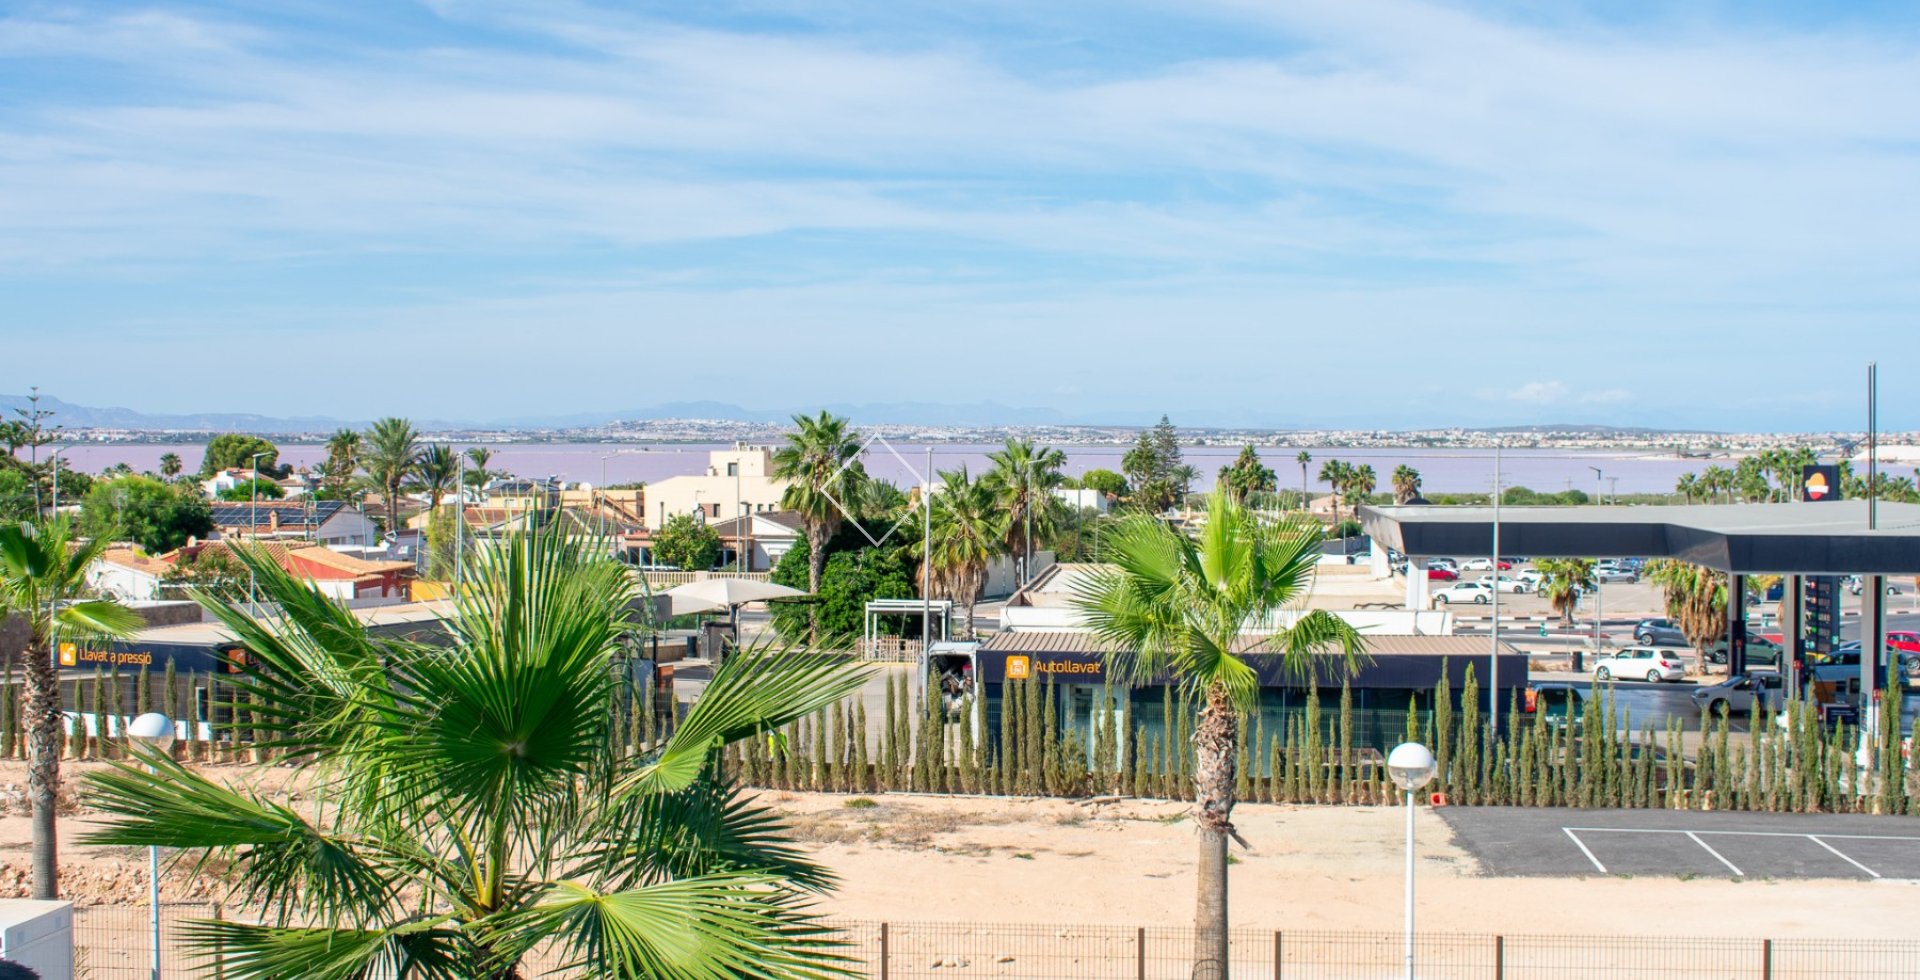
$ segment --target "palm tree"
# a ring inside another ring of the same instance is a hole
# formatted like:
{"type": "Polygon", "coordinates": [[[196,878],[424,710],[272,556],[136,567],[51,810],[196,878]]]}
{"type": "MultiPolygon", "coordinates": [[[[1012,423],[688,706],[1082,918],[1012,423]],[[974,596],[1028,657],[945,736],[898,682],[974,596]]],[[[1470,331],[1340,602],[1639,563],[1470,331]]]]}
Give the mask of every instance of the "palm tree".
{"type": "Polygon", "coordinates": [[[1347,498],[1354,508],[1356,520],[1359,505],[1373,493],[1376,487],[1376,473],[1371,464],[1349,468],[1347,484],[1345,488],[1347,498]]]}
{"type": "Polygon", "coordinates": [[[166,452],[159,459],[160,472],[163,478],[170,481],[178,476],[183,471],[183,463],[181,458],[176,452],[166,452]]]}
{"type": "Polygon", "coordinates": [[[1302,490],[1301,507],[1303,511],[1307,509],[1310,496],[1309,491],[1308,468],[1313,460],[1313,456],[1308,450],[1302,449],[1296,456],[1296,463],[1300,466],[1302,479],[1302,490]]]}
{"type": "Polygon", "coordinates": [[[981,480],[997,498],[1005,513],[1004,532],[1007,552],[1019,558],[1023,574],[1029,571],[1035,540],[1052,537],[1059,509],[1052,491],[1066,479],[1060,472],[1066,461],[1065,453],[1058,449],[1037,447],[1031,439],[1007,439],[1004,449],[987,454],[994,468],[981,480]]]}
{"type": "Polygon", "coordinates": [[[1391,480],[1396,504],[1403,505],[1420,494],[1422,478],[1418,470],[1406,464],[1400,464],[1393,472],[1391,480]]]}
{"type": "Polygon", "coordinates": [[[1560,558],[1556,559],[1537,559],[1534,564],[1543,575],[1537,592],[1547,600],[1552,611],[1560,616],[1564,624],[1571,626],[1574,621],[1573,615],[1580,595],[1597,587],[1594,578],[1594,561],[1587,559],[1560,558]]]}
{"type": "Polygon", "coordinates": [[[402,487],[414,473],[418,461],[419,449],[418,436],[408,420],[389,416],[377,421],[367,434],[360,464],[366,471],[371,482],[382,490],[387,506],[387,533],[397,535],[399,495],[402,487]]]}
{"type": "Polygon", "coordinates": [[[465,450],[465,455],[472,466],[466,472],[466,481],[468,485],[477,488],[484,487],[493,476],[498,475],[489,470],[493,453],[484,446],[476,446],[465,450]]]}
{"type": "Polygon", "coordinates": [[[326,444],[327,458],[321,466],[323,486],[329,493],[337,498],[345,495],[360,464],[360,455],[364,447],[364,440],[360,434],[350,429],[342,428],[330,436],[326,444]]]}
{"type": "Polygon", "coordinates": [[[1725,635],[1728,582],[1724,574],[1705,567],[1675,560],[1664,559],[1650,562],[1646,570],[1648,580],[1661,587],[1667,613],[1702,657],[1707,649],[1725,635]]]}
{"type": "Polygon", "coordinates": [[[415,471],[419,486],[429,496],[429,513],[436,512],[445,496],[454,491],[459,475],[459,462],[452,448],[445,444],[430,444],[418,454],[415,471]]]}
{"type": "Polygon", "coordinates": [[[1093,573],[1077,588],[1073,600],[1107,653],[1109,669],[1140,684],[1176,683],[1205,697],[1193,734],[1195,819],[1200,836],[1194,978],[1226,978],[1228,969],[1227,840],[1236,835],[1232,822],[1239,713],[1255,708],[1260,690],[1256,670],[1237,654],[1262,651],[1279,654],[1295,674],[1320,676],[1315,655],[1338,650],[1349,668],[1364,654],[1364,638],[1343,620],[1324,610],[1304,611],[1291,627],[1280,628],[1250,645],[1245,634],[1270,627],[1278,610],[1304,601],[1311,589],[1323,539],[1319,528],[1306,520],[1275,521],[1255,514],[1217,491],[1209,497],[1207,521],[1195,540],[1150,517],[1136,515],[1123,520],[1113,532],[1109,552],[1112,568],[1093,573]]]}
{"type": "Polygon", "coordinates": [[[1678,478],[1675,488],[1675,492],[1683,497],[1687,504],[1693,504],[1695,495],[1699,492],[1700,486],[1698,477],[1692,473],[1684,473],[1678,478]]]}
{"type": "Polygon", "coordinates": [[[1334,458],[1323,463],[1318,474],[1320,480],[1329,484],[1333,507],[1333,524],[1338,525],[1340,518],[1340,507],[1342,498],[1350,480],[1352,467],[1343,461],[1334,458]]]}
{"type": "Polygon", "coordinates": [[[1217,486],[1240,503],[1249,504],[1256,493],[1272,493],[1277,486],[1275,473],[1263,463],[1254,445],[1246,443],[1233,462],[1220,468],[1217,475],[1217,486]]]}
{"type": "Polygon", "coordinates": [[[974,635],[974,608],[985,584],[987,568],[992,559],[1006,550],[1011,515],[999,505],[1001,498],[988,480],[971,481],[964,465],[956,471],[941,471],[939,488],[931,494],[930,538],[918,547],[944,597],[966,604],[967,635],[974,635]]]}
{"type": "MultiPolygon", "coordinates": [[[[817,417],[794,415],[795,431],[786,435],[787,443],[772,454],[772,477],[787,483],[781,499],[782,508],[799,514],[809,547],[809,591],[817,594],[826,558],[826,545],[848,515],[858,510],[864,490],[865,474],[857,459],[860,452],[859,434],[850,428],[848,420],[822,410],[817,417]]],[[[817,607],[810,607],[810,631],[817,631],[817,607]]]]}
{"type": "Polygon", "coordinates": [[[56,631],[64,631],[75,644],[93,638],[128,635],[143,623],[139,615],[109,600],[84,600],[87,569],[110,543],[104,535],[86,543],[77,542],[64,516],[46,521],[0,526],[0,621],[16,615],[26,626],[24,702],[22,706],[28,745],[28,794],[32,809],[32,898],[46,900],[58,898],[56,804],[60,786],[60,754],[63,720],[60,689],[54,667],[56,631]]]}
{"type": "Polygon", "coordinates": [[[202,920],[182,932],[227,977],[395,977],[516,979],[532,975],[529,953],[546,946],[583,976],[816,978],[849,974],[823,926],[798,907],[804,893],[830,888],[833,878],[785,841],[777,816],[739,792],[722,767],[722,749],[825,709],[859,688],[865,676],[799,651],[750,651],[727,660],[671,736],[633,751],[618,720],[628,711],[623,647],[639,624],[629,611],[632,584],[621,566],[558,531],[516,536],[477,559],[447,646],[431,648],[374,633],[260,553],[243,556],[266,593],[288,614],[280,626],[259,625],[234,607],[207,599],[205,606],[249,651],[235,687],[254,704],[255,745],[281,749],[332,805],[309,816],[221,783],[149,749],[90,778],[93,800],[115,819],[88,837],[94,845],[177,847],[186,859],[232,861],[237,896],[264,921],[202,920]]]}

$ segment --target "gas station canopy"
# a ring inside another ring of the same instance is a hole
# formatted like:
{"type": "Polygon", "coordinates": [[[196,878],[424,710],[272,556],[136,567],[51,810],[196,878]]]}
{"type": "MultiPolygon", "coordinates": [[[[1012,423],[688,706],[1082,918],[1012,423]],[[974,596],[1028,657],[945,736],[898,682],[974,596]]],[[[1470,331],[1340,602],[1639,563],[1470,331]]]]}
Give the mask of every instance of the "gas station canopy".
{"type": "MultiPolygon", "coordinates": [[[[1920,575],[1920,504],[1877,503],[1877,530],[1868,530],[1869,503],[1861,499],[1818,502],[1705,505],[1500,507],[1500,553],[1533,557],[1622,557],[1675,558],[1734,574],[1845,575],[1920,575]]],[[[1494,508],[1486,506],[1401,505],[1360,508],[1361,523],[1377,547],[1386,546],[1412,557],[1486,555],[1492,549],[1494,508]]]]}

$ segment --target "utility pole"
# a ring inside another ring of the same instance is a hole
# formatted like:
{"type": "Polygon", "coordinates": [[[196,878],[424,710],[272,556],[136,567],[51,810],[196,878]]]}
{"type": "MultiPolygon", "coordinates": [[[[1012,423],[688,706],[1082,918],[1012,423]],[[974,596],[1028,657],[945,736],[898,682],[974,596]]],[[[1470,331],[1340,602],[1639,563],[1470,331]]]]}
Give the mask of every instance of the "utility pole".
{"type": "Polygon", "coordinates": [[[1501,444],[1496,440],[1494,459],[1492,536],[1492,575],[1493,587],[1491,601],[1492,612],[1488,704],[1490,730],[1497,733],[1500,716],[1499,705],[1499,682],[1501,577],[1501,528],[1500,523],[1502,487],[1501,482],[1501,444]]]}

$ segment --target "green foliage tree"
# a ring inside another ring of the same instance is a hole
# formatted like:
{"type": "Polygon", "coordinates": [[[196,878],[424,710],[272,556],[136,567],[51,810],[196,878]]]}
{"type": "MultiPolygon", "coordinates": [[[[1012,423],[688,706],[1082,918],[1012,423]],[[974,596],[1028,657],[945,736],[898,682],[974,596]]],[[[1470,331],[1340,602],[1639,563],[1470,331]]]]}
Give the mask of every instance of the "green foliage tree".
{"type": "Polygon", "coordinates": [[[1133,490],[1130,501],[1137,508],[1150,513],[1159,513],[1173,506],[1185,497],[1194,474],[1193,469],[1185,464],[1179,445],[1176,430],[1165,415],[1152,429],[1141,432],[1133,447],[1122,457],[1122,470],[1133,490]]]}
{"type": "Polygon", "coordinates": [[[0,523],[15,523],[33,518],[36,514],[31,478],[22,468],[0,468],[0,523]]]}
{"type": "Polygon", "coordinates": [[[87,569],[109,543],[103,537],[80,543],[64,516],[48,520],[0,525],[0,621],[14,615],[26,624],[24,703],[21,710],[28,741],[28,796],[31,807],[32,896],[38,900],[58,898],[56,804],[59,796],[62,725],[61,691],[54,668],[56,634],[77,643],[96,638],[128,635],[142,623],[139,615],[111,601],[85,600],[87,569]]]}
{"type": "Polygon", "coordinates": [[[1329,485],[1332,498],[1334,523],[1339,523],[1341,502],[1352,480],[1353,466],[1343,460],[1331,459],[1323,463],[1318,474],[1318,478],[1329,485]]]}
{"type": "Polygon", "coordinates": [[[1554,493],[1545,493],[1522,486],[1513,486],[1501,491],[1501,503],[1510,506],[1575,506],[1589,504],[1592,498],[1582,490],[1570,489],[1554,493]]]}
{"type": "Polygon", "coordinates": [[[221,470],[233,468],[248,469],[254,466],[254,453],[264,454],[258,460],[260,473],[277,476],[284,475],[278,468],[278,447],[262,437],[241,433],[224,433],[214,436],[208,443],[199,474],[201,479],[209,478],[221,470]]]}
{"type": "MultiPolygon", "coordinates": [[[[1257,673],[1238,653],[1250,648],[1245,634],[1269,621],[1270,613],[1304,598],[1311,588],[1321,547],[1321,529],[1303,521],[1267,522],[1218,492],[1210,497],[1206,523],[1192,539],[1148,515],[1134,515],[1117,527],[1109,551],[1114,568],[1088,576],[1072,600],[1104,647],[1111,674],[1142,682],[1169,676],[1204,703],[1193,731],[1195,819],[1201,839],[1195,923],[1194,978],[1224,980],[1229,972],[1227,842],[1236,835],[1232,822],[1239,715],[1255,707],[1259,687],[1257,673]]],[[[1338,652],[1342,666],[1351,667],[1365,652],[1364,638],[1343,620],[1325,610],[1314,610],[1251,645],[1252,650],[1276,653],[1302,675],[1319,670],[1318,655],[1338,652]]]]}
{"type": "Polygon", "coordinates": [[[235,483],[216,494],[217,499],[228,502],[247,502],[251,500],[276,500],[284,498],[285,494],[281,487],[274,481],[266,478],[259,478],[235,483]]]}
{"type": "Polygon", "coordinates": [[[1079,487],[1097,491],[1103,495],[1110,501],[1117,501],[1127,496],[1129,489],[1126,478],[1119,473],[1109,469],[1095,468],[1088,471],[1078,478],[1079,487]]]}
{"type": "Polygon", "coordinates": [[[359,465],[359,458],[364,446],[364,441],[361,435],[353,430],[343,428],[332,434],[326,442],[327,458],[319,465],[320,483],[318,494],[322,499],[347,499],[351,491],[359,465]]]}
{"type": "Polygon", "coordinates": [[[706,523],[696,520],[689,513],[671,516],[653,539],[652,554],[656,562],[691,571],[703,571],[713,568],[722,553],[722,542],[717,532],[706,523]]]}
{"type": "Polygon", "coordinates": [[[1724,573],[1690,563],[1662,558],[1649,563],[1646,569],[1646,578],[1661,588],[1666,610],[1696,651],[1702,655],[1726,635],[1726,613],[1728,598],[1728,582],[1724,573]]]}
{"type": "Polygon", "coordinates": [[[485,446],[475,446],[464,451],[470,465],[466,470],[466,481],[469,487],[484,487],[491,479],[506,475],[503,471],[496,471],[491,468],[491,463],[494,453],[485,446]]]}
{"type": "Polygon", "coordinates": [[[161,455],[159,462],[159,472],[163,478],[170,481],[179,476],[183,469],[183,461],[177,453],[168,452],[161,455]]]}
{"type": "MultiPolygon", "coordinates": [[[[781,637],[795,640],[817,627],[821,636],[837,642],[862,634],[866,602],[883,598],[912,598],[917,594],[912,570],[897,548],[837,547],[829,545],[829,557],[824,563],[821,584],[812,602],[777,602],[768,604],[772,623],[781,637]]],[[[768,576],[771,582],[806,589],[810,563],[806,542],[797,540],[768,576]]],[[[882,622],[879,626],[884,633],[896,629],[897,624],[882,622]]]]}
{"type": "Polygon", "coordinates": [[[195,553],[182,553],[171,569],[161,577],[162,590],[176,598],[191,598],[195,591],[229,602],[242,602],[246,600],[247,570],[226,547],[201,548],[195,553]]]}
{"type": "Polygon", "coordinates": [[[580,974],[598,977],[822,977],[848,974],[823,927],[799,906],[802,893],[829,888],[832,878],[785,840],[777,816],[739,793],[721,767],[725,749],[824,709],[860,688],[865,675],[799,651],[750,652],[728,659],[670,737],[651,752],[630,752],[616,723],[623,694],[614,666],[632,629],[629,576],[589,543],[550,533],[514,539],[479,555],[448,645],[429,649],[370,633],[342,608],[259,556],[244,556],[287,621],[271,628],[227,604],[208,603],[209,611],[249,649],[248,671],[236,683],[259,739],[327,783],[334,806],[310,818],[147,750],[90,778],[93,799],[115,819],[88,838],[95,845],[175,847],[186,859],[231,859],[238,899],[265,921],[217,920],[189,923],[182,936],[231,978],[377,976],[519,978],[535,948],[550,946],[580,974]]]}
{"type": "Polygon", "coordinates": [[[1273,470],[1265,466],[1253,445],[1245,444],[1233,463],[1222,467],[1217,475],[1220,488],[1237,502],[1246,504],[1254,493],[1265,492],[1270,493],[1277,489],[1277,478],[1273,470]]]}
{"type": "Polygon", "coordinates": [[[117,480],[96,482],[83,499],[80,527],[89,537],[104,541],[130,540],[152,554],[162,554],[184,545],[190,537],[206,537],[214,530],[210,507],[193,488],[167,484],[145,477],[127,477],[117,480]]]}

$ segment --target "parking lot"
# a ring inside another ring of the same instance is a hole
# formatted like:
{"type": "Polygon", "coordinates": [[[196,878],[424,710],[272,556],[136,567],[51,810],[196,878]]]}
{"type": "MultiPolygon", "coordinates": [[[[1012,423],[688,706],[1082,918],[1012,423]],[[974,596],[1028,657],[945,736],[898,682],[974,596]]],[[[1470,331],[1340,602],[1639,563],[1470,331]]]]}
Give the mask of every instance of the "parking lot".
{"type": "Polygon", "coordinates": [[[1484,872],[1497,876],[1579,876],[1596,875],[1729,878],[1734,879],[1831,879],[1920,881],[1920,818],[1853,815],[1709,813],[1660,810],[1595,810],[1532,808],[1446,808],[1436,811],[1454,832],[1456,843],[1477,857],[1484,872]]]}

